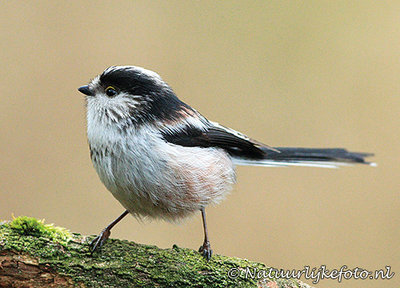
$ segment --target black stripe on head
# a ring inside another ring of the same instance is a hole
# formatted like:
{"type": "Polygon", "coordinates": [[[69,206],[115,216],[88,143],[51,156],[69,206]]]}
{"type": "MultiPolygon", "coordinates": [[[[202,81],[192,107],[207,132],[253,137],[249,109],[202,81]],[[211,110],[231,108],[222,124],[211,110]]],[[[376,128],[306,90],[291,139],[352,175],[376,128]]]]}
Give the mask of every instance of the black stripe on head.
{"type": "Polygon", "coordinates": [[[101,85],[105,88],[109,86],[113,86],[121,91],[127,92],[133,95],[141,95],[146,94],[157,91],[162,87],[161,83],[163,83],[160,78],[158,78],[154,72],[154,75],[150,74],[144,73],[144,70],[131,66],[115,67],[111,67],[105,70],[100,76],[100,81],[101,85]]]}
{"type": "Polygon", "coordinates": [[[107,69],[101,74],[99,78],[101,86],[105,88],[109,86],[112,86],[125,93],[130,94],[136,97],[140,96],[142,100],[140,99],[141,105],[132,110],[132,117],[136,123],[157,119],[166,120],[171,120],[179,117],[179,112],[183,107],[191,109],[188,105],[179,100],[171,88],[154,72],[137,67],[131,66],[114,66],[107,69]]]}

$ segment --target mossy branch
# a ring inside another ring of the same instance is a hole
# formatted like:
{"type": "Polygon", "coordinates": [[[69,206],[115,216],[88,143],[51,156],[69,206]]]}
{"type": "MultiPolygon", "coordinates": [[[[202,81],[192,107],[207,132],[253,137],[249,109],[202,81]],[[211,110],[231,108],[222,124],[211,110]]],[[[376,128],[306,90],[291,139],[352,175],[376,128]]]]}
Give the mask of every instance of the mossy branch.
{"type": "Polygon", "coordinates": [[[155,246],[143,245],[123,240],[109,239],[101,251],[91,255],[87,245],[95,236],[83,236],[75,233],[71,234],[66,229],[43,224],[45,222],[29,217],[19,217],[10,222],[0,223],[0,287],[272,287],[310,287],[296,280],[268,279],[252,279],[246,276],[246,269],[255,270],[269,269],[263,264],[257,263],[236,258],[214,255],[210,261],[206,261],[198,252],[189,249],[174,247],[170,249],[160,249],[155,246]],[[228,271],[239,271],[237,277],[229,277],[228,271]]]}

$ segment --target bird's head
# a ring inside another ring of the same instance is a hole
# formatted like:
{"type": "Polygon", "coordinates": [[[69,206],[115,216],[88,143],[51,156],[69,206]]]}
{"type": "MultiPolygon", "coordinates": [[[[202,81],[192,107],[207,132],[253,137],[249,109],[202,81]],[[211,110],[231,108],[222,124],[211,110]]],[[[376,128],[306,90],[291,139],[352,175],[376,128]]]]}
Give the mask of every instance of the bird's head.
{"type": "Polygon", "coordinates": [[[80,92],[86,95],[88,119],[91,118],[105,124],[111,124],[116,123],[126,125],[138,125],[144,122],[154,120],[160,118],[169,118],[183,103],[177,98],[172,90],[162,79],[157,73],[140,67],[132,66],[113,66],[108,68],[101,74],[96,77],[87,85],[77,88],[80,92]]]}

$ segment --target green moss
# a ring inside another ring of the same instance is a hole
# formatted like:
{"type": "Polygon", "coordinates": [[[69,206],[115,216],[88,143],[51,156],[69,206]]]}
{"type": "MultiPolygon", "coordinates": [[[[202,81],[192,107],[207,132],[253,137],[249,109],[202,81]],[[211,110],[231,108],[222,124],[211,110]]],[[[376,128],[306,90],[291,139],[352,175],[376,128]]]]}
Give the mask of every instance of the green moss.
{"type": "MultiPolygon", "coordinates": [[[[124,240],[109,239],[101,251],[91,255],[87,243],[91,241],[94,236],[85,237],[75,233],[71,235],[67,230],[49,225],[30,217],[18,217],[11,222],[0,226],[0,251],[11,250],[29,254],[38,259],[40,264],[49,265],[61,274],[71,277],[77,283],[83,283],[85,287],[258,287],[257,280],[248,278],[242,275],[234,279],[228,277],[228,271],[233,268],[243,270],[248,267],[253,268],[266,269],[266,265],[237,258],[214,255],[210,261],[206,261],[198,252],[190,249],[180,248],[175,245],[172,249],[161,249],[154,246],[138,244],[124,240]]],[[[277,281],[273,280],[279,285],[274,287],[300,287],[300,282],[293,280],[287,280],[277,281]]]]}
{"type": "Polygon", "coordinates": [[[73,237],[67,229],[60,227],[56,227],[52,224],[44,224],[44,220],[39,220],[35,218],[31,217],[24,216],[20,216],[15,218],[8,224],[11,229],[22,235],[29,236],[42,237],[46,237],[55,242],[58,242],[62,244],[65,244],[73,237]]]}

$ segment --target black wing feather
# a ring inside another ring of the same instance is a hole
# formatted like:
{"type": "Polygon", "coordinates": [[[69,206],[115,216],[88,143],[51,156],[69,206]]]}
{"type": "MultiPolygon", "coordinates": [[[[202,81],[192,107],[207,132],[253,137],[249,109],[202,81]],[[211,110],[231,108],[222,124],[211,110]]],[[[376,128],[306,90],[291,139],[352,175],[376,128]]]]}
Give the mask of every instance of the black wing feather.
{"type": "Polygon", "coordinates": [[[261,148],[259,144],[251,141],[229,132],[222,127],[210,126],[203,130],[189,125],[177,132],[172,133],[168,132],[164,132],[163,135],[164,139],[169,142],[174,144],[189,147],[193,147],[197,146],[206,148],[213,147],[221,148],[227,151],[230,155],[235,156],[253,159],[263,159],[265,155],[264,149],[269,148],[266,146],[261,148]]]}

